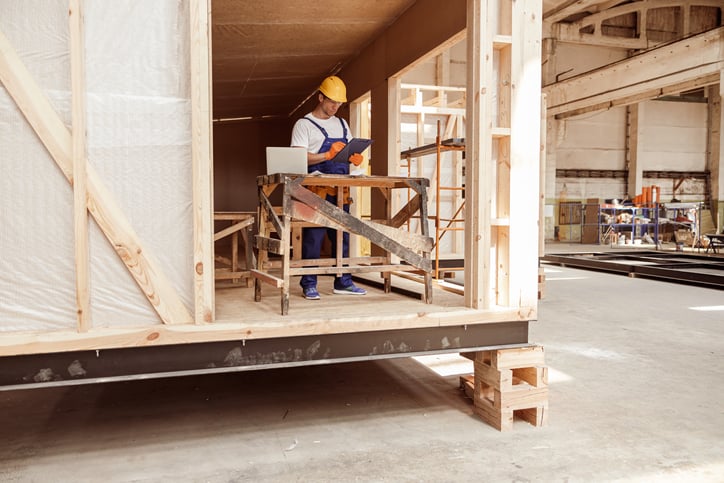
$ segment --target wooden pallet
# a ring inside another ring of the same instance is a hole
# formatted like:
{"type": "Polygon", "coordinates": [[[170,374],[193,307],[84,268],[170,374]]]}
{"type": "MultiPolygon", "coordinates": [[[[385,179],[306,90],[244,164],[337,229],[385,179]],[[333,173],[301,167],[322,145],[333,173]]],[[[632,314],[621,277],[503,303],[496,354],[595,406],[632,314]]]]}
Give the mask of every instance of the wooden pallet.
{"type": "Polygon", "coordinates": [[[548,370],[544,363],[544,353],[542,345],[531,347],[474,352],[474,375],[460,377],[460,386],[473,401],[473,411],[482,419],[492,426],[501,431],[512,429],[515,415],[535,426],[544,426],[547,421],[548,397],[548,370]]]}

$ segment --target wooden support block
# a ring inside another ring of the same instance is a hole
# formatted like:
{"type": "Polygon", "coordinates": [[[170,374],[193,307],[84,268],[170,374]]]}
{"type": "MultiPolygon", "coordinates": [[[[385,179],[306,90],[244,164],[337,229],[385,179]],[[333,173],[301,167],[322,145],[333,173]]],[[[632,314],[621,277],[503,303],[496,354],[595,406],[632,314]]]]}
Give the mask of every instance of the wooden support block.
{"type": "Polygon", "coordinates": [[[546,403],[541,405],[534,408],[526,409],[515,411],[515,415],[517,415],[522,419],[537,427],[547,425],[548,404],[546,403]]]}
{"type": "Polygon", "coordinates": [[[466,397],[470,399],[474,399],[474,377],[471,373],[470,375],[466,375],[460,376],[460,389],[464,391],[466,397]]]}
{"type": "Polygon", "coordinates": [[[480,417],[484,421],[499,431],[504,431],[512,429],[514,416],[513,415],[513,410],[508,410],[502,411],[493,407],[492,404],[474,404],[473,409],[474,413],[480,417]]]}
{"type": "MultiPolygon", "coordinates": [[[[473,402],[474,412],[486,422],[500,431],[512,429],[515,414],[537,427],[545,424],[547,420],[548,394],[548,369],[544,365],[544,352],[541,346],[482,351],[467,354],[474,362],[473,402]]],[[[468,382],[468,378],[461,377],[461,387],[468,382]]]]}
{"type": "Polygon", "coordinates": [[[545,366],[539,366],[537,367],[517,368],[512,370],[514,384],[517,384],[516,380],[524,381],[532,386],[537,387],[547,386],[548,382],[548,368],[545,366]]]}
{"type": "Polygon", "coordinates": [[[513,375],[512,370],[497,370],[490,365],[479,361],[474,361],[475,374],[475,378],[480,380],[480,381],[498,391],[508,391],[512,389],[513,381],[513,375]]]}
{"type": "Polygon", "coordinates": [[[532,346],[519,348],[488,351],[481,351],[476,354],[476,361],[487,362],[493,367],[497,369],[507,369],[527,367],[541,366],[545,364],[544,350],[542,346],[532,346]]]}

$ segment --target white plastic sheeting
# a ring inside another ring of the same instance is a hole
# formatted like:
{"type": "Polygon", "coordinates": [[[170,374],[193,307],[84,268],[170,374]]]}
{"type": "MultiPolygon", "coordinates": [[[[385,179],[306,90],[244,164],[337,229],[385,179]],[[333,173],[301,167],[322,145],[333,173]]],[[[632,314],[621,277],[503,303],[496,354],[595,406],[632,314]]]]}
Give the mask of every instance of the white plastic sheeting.
{"type": "MultiPolygon", "coordinates": [[[[170,0],[105,2],[98,0],[85,0],[85,14],[88,158],[139,236],[144,249],[151,254],[192,313],[193,273],[190,121],[188,1],[170,0]]],[[[72,188],[6,91],[0,85],[0,331],[73,329],[76,323],[72,188]]],[[[65,1],[29,0],[0,0],[0,28],[66,125],[71,128],[68,5],[65,1]]],[[[159,318],[94,221],[90,230],[91,278],[91,314],[93,327],[114,327],[160,324],[159,318]]]]}

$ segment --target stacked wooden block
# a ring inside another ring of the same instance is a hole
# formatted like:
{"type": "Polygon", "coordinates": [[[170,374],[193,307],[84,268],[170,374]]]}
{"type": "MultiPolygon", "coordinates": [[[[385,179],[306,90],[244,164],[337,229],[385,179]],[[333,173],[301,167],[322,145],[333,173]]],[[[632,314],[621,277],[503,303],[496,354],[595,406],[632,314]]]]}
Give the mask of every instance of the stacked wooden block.
{"type": "Polygon", "coordinates": [[[514,415],[536,426],[546,425],[548,402],[548,377],[542,345],[530,347],[484,351],[472,353],[475,368],[474,377],[461,377],[461,384],[463,388],[472,386],[472,394],[474,412],[489,424],[501,431],[512,429],[514,415]]]}

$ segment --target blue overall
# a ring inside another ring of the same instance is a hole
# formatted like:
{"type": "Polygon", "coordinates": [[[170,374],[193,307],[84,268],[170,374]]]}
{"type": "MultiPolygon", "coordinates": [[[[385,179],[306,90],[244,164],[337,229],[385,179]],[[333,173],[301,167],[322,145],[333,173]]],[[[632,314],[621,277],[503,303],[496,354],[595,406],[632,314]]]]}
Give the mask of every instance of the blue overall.
{"type": "MultiPolygon", "coordinates": [[[[330,241],[332,257],[336,257],[336,230],[320,227],[316,228],[304,228],[302,235],[302,259],[320,259],[321,248],[324,240],[325,231],[330,241]]],[[[328,174],[349,174],[349,162],[326,161],[308,166],[308,172],[317,171],[328,174]]],[[[341,141],[347,144],[347,130],[344,122],[340,119],[343,130],[343,138],[331,138],[325,129],[310,118],[305,117],[323,133],[325,139],[318,153],[324,153],[329,151],[333,143],[341,141]]],[[[351,275],[347,273],[334,278],[334,289],[343,289],[353,284],[351,275]]],[[[317,275],[302,275],[300,282],[301,288],[317,287],[317,275]]],[[[349,257],[349,233],[343,232],[343,258],[349,257]]],[[[337,206],[337,197],[327,194],[325,200],[337,206]]],[[[349,204],[345,203],[342,208],[349,214],[349,204]]]]}

